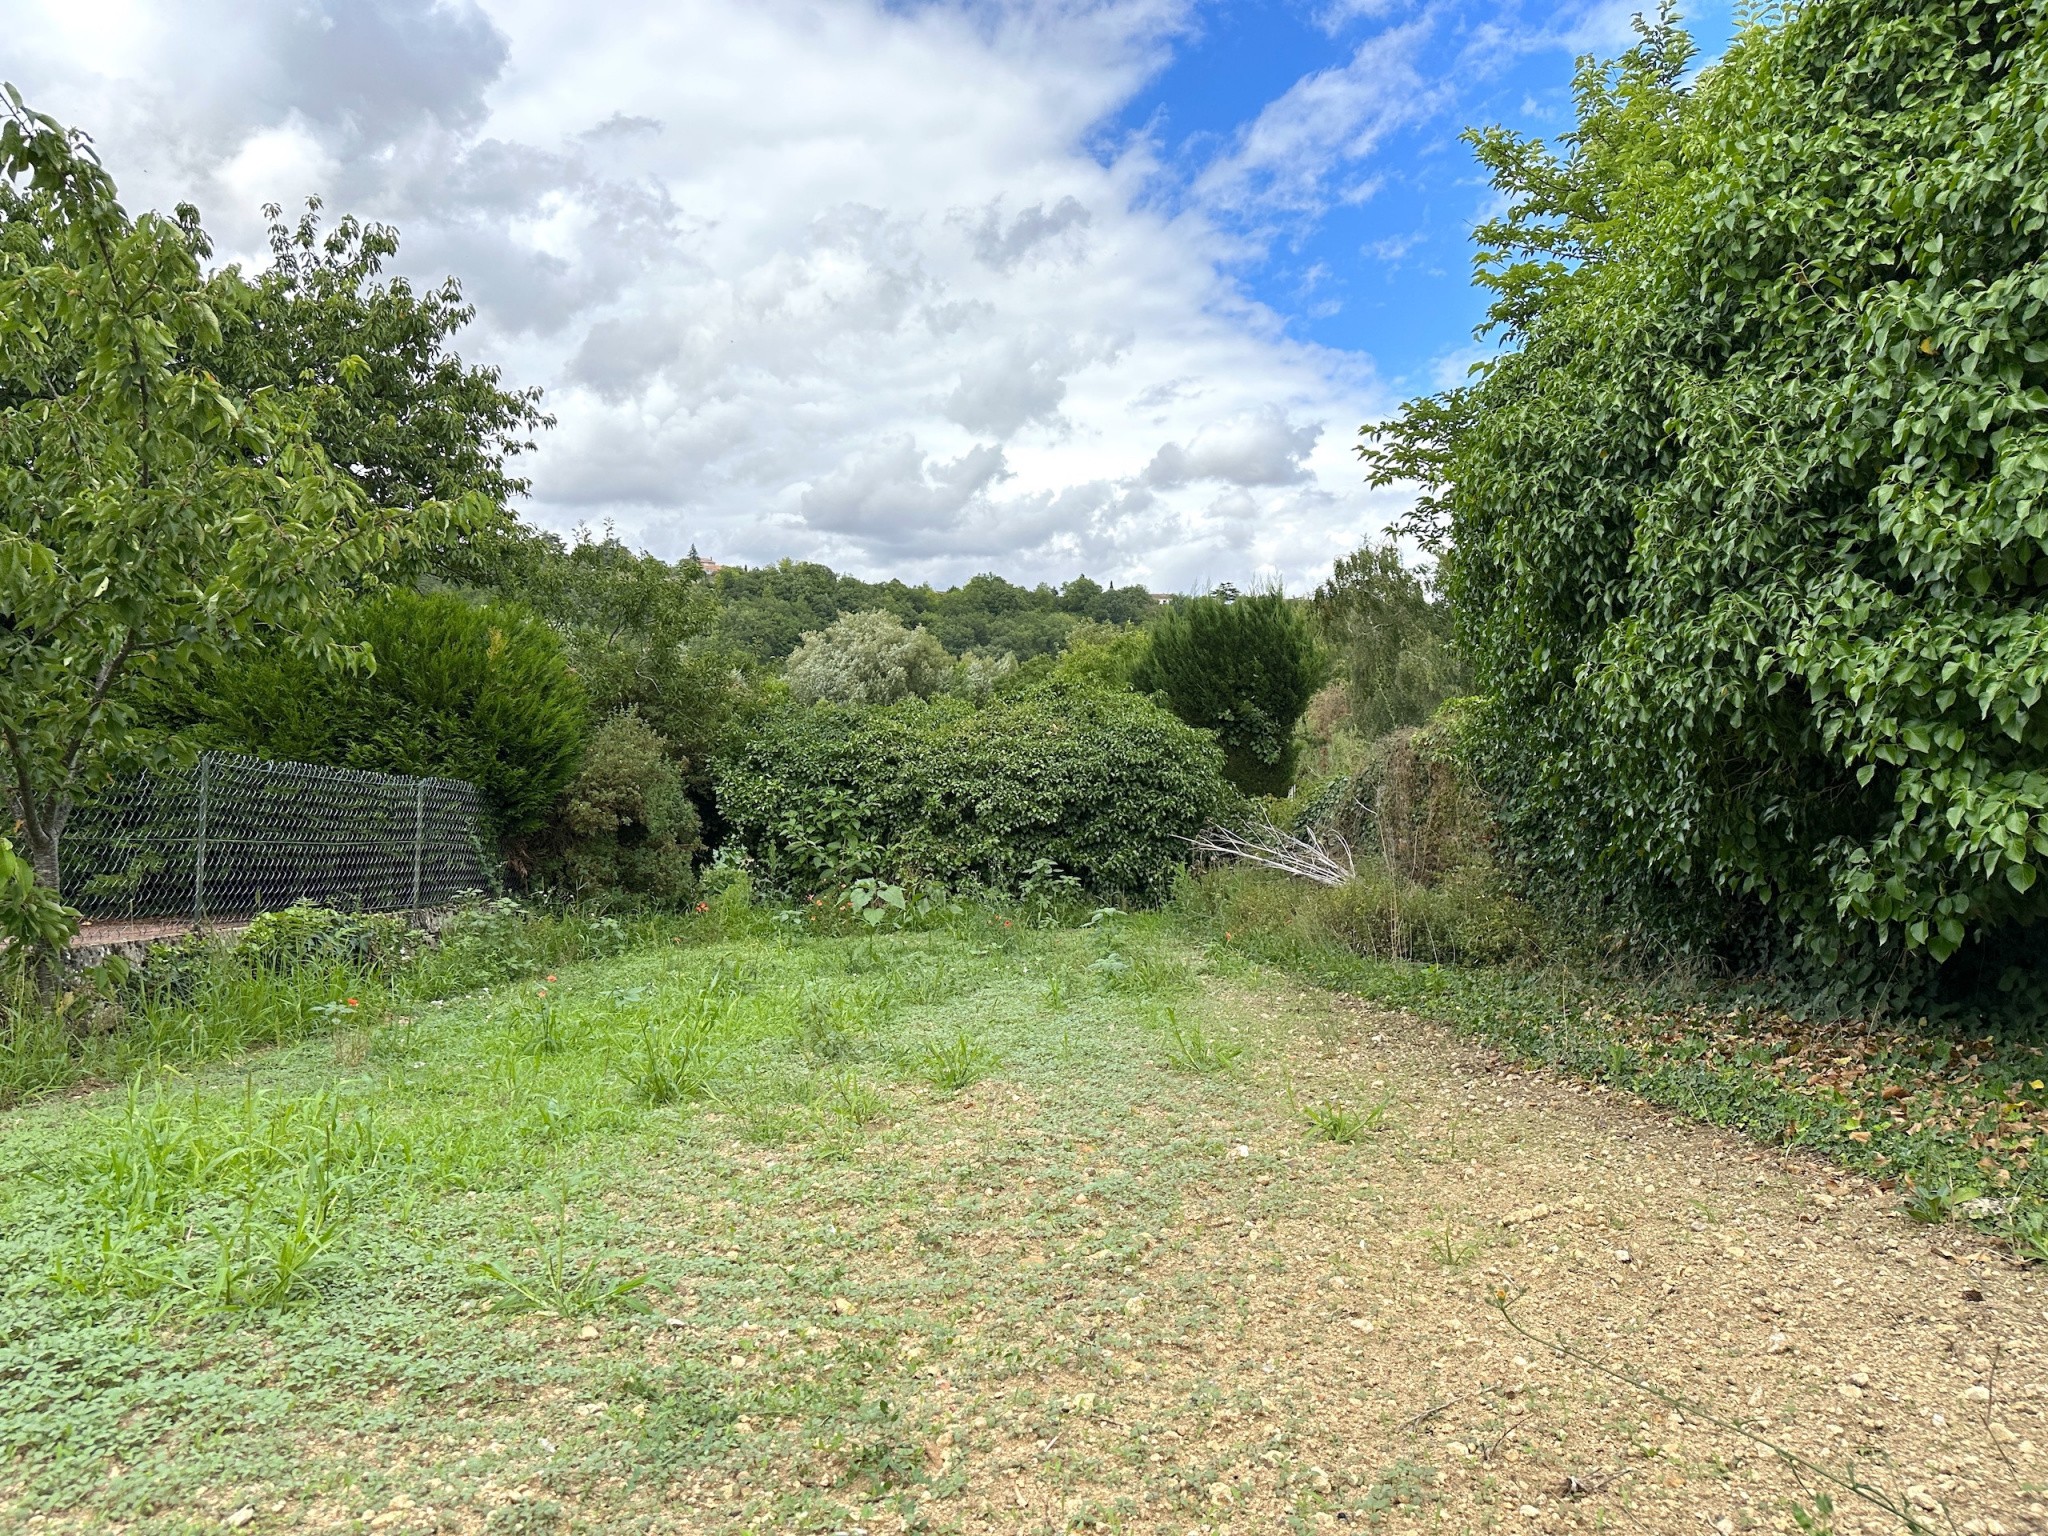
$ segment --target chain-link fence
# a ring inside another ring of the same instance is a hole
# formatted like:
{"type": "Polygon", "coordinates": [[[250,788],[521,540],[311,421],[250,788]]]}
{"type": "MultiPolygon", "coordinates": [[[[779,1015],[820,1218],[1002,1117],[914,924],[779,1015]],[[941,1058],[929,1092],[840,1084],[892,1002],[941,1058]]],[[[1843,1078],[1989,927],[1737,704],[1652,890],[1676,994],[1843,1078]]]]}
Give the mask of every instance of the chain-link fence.
{"type": "Polygon", "coordinates": [[[478,790],[465,781],[397,776],[209,753],[189,770],[143,774],[75,808],[64,837],[62,878],[65,899],[95,922],[175,918],[201,923],[242,918],[304,902],[353,911],[416,911],[494,885],[497,865],[478,790]]]}

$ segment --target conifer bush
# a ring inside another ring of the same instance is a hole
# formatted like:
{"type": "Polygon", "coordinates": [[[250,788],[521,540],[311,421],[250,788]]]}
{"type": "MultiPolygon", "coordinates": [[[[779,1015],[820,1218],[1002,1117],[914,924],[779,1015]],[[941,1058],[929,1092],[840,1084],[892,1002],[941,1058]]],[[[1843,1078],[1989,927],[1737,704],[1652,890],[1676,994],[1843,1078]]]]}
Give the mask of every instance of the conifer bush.
{"type": "Polygon", "coordinates": [[[1247,794],[1284,794],[1291,787],[1301,751],[1294,729],[1328,674],[1328,665],[1303,612],[1276,592],[1248,596],[1199,598],[1175,604],[1151,627],[1149,648],[1135,670],[1132,686],[1158,695],[1179,718],[1191,726],[1213,731],[1223,746],[1229,782],[1247,794]]]}
{"type": "Polygon", "coordinates": [[[339,640],[369,652],[356,667],[326,666],[281,647],[249,653],[222,667],[175,707],[189,719],[191,735],[206,745],[270,757],[382,772],[465,779],[479,786],[499,834],[510,838],[533,832],[547,821],[580,761],[589,727],[584,691],[564,659],[562,643],[548,627],[520,608],[400,590],[361,604],[345,614],[339,640]]]}

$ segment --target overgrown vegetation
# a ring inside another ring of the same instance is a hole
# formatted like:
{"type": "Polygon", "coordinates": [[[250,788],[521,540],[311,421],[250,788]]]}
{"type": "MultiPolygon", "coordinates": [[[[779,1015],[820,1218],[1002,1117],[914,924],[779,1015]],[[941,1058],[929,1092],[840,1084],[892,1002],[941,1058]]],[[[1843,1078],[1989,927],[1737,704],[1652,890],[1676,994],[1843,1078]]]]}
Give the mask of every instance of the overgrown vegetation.
{"type": "Polygon", "coordinates": [[[1317,629],[1338,664],[1341,717],[1355,736],[1370,742],[1398,729],[1423,726],[1444,700],[1464,691],[1465,669],[1454,647],[1449,606],[1425,586],[1422,576],[1406,565],[1392,540],[1368,544],[1335,562],[1331,576],[1315,590],[1312,607],[1317,629]]]}
{"type": "Polygon", "coordinates": [[[446,916],[432,935],[408,932],[403,919],[386,915],[349,915],[306,906],[265,914],[230,939],[199,935],[150,946],[146,959],[134,963],[118,956],[67,976],[64,991],[45,1002],[21,951],[0,955],[0,1107],[79,1081],[116,1082],[183,1062],[204,1061],[329,1033],[372,1030],[420,1003],[494,985],[667,938],[677,920],[544,911],[503,899],[478,902],[446,916]]]}
{"type": "Polygon", "coordinates": [[[2048,835],[2043,591],[2048,565],[2041,416],[2048,392],[2048,292],[2041,279],[2043,141],[2033,128],[2044,66],[2040,5],[1817,0],[1742,31],[1724,61],[1688,80],[1692,44],[1667,13],[1615,64],[1583,63],[1576,84],[1578,123],[1555,150],[1496,129],[1471,136],[1507,210],[1477,231],[1492,327],[1509,346],[1470,385],[1415,403],[1365,451],[1375,480],[1425,484],[1413,528],[1442,554],[1443,581],[1485,703],[1473,716],[1474,757],[1520,880],[1595,927],[1744,970],[1801,963],[1845,997],[1909,999],[1938,972],[1950,987],[2021,983],[2015,968],[2040,958],[2048,835]]]}

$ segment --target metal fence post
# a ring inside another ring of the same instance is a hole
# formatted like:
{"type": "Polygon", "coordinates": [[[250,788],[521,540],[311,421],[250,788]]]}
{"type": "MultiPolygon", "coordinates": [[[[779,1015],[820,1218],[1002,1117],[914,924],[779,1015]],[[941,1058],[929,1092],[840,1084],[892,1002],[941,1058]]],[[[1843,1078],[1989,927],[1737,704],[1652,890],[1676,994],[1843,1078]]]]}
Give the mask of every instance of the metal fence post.
{"type": "Polygon", "coordinates": [[[416,786],[416,811],[415,842],[412,871],[411,912],[415,923],[419,921],[424,835],[424,808],[427,783],[425,779],[420,779],[416,786]]]}
{"type": "Polygon", "coordinates": [[[197,830],[195,846],[193,902],[195,924],[203,924],[205,912],[205,885],[210,793],[210,756],[201,755],[199,767],[197,830]]]}

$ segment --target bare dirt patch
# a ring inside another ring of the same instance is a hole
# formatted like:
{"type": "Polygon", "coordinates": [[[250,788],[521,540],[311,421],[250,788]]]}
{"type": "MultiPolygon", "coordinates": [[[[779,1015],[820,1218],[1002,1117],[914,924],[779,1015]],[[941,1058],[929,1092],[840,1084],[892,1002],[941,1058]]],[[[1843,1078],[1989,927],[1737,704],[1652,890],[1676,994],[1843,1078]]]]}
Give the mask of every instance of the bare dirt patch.
{"type": "Polygon", "coordinates": [[[1839,1532],[1904,1530],[1906,1523],[1772,1453],[1776,1444],[1839,1476],[1860,1478],[1932,1530],[2048,1530],[2040,1494],[2048,1427],[2041,1283],[1964,1232],[1908,1226],[1873,1186],[1593,1089],[1514,1068],[1432,1026],[1304,993],[1288,1000],[1291,1046],[1265,1069],[1290,1079],[1295,1100],[1392,1098],[1383,1129],[1350,1146],[1311,1143],[1283,1112],[1249,1118],[1142,1267],[1143,1296],[1110,1359],[1048,1379],[1074,1405],[1055,1436],[993,1446],[995,1467],[968,1487],[969,1525],[1004,1530],[1024,1516],[1119,1518],[1126,1529],[1340,1527],[1360,1522],[1478,1530],[1792,1530],[1793,1508],[1832,1494],[1839,1532]],[[1704,1410],[1689,1412],[1544,1347],[1551,1340],[1704,1410]]]}

